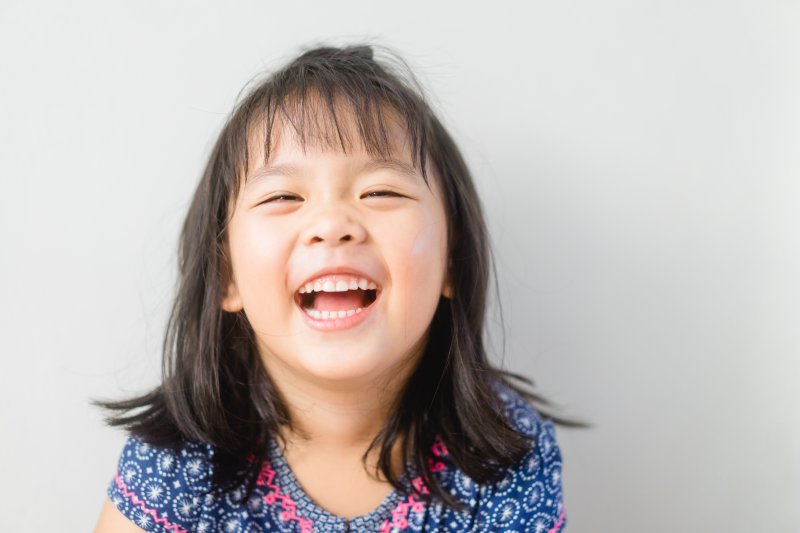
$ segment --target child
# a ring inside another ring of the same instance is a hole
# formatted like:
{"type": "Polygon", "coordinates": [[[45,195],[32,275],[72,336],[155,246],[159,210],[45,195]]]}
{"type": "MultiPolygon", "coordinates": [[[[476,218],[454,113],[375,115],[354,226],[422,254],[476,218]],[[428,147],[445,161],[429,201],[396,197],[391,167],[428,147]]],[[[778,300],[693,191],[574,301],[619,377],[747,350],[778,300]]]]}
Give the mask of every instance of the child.
{"type": "Polygon", "coordinates": [[[510,375],[489,364],[482,336],[490,264],[488,239],[477,192],[459,151],[398,60],[377,60],[370,46],[311,49],[256,86],[237,107],[220,134],[191,205],[181,234],[179,290],[164,345],[163,381],[155,390],[133,400],[96,403],[119,412],[108,421],[132,432],[121,455],[96,532],[123,531],[515,531],[560,532],[565,526],[560,456],[552,420],[570,423],[557,417],[543,418],[528,402],[541,398],[509,382],[510,375]]]}

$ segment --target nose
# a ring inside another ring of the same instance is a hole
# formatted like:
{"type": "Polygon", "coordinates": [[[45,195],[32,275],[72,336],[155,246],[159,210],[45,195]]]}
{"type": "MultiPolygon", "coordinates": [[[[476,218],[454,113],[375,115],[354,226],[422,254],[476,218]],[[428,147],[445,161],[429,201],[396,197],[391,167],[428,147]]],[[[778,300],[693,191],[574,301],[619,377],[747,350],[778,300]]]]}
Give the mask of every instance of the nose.
{"type": "Polygon", "coordinates": [[[352,216],[345,207],[335,206],[329,206],[323,210],[317,213],[304,232],[303,240],[306,244],[327,243],[331,245],[339,245],[347,242],[352,243],[362,242],[366,237],[366,230],[363,225],[352,216]]]}

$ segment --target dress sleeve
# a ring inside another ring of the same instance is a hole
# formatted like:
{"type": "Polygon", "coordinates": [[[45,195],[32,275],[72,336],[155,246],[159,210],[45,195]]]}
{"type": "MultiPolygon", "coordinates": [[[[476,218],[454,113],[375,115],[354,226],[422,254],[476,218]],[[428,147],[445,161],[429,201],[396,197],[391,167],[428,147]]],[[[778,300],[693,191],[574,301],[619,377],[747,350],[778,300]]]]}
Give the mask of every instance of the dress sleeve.
{"type": "Polygon", "coordinates": [[[177,533],[191,531],[198,518],[203,496],[210,490],[210,450],[205,444],[185,443],[177,449],[154,447],[134,437],[129,437],[124,445],[115,474],[108,487],[107,495],[121,513],[145,531],[177,533]]]}
{"type": "Polygon", "coordinates": [[[482,525],[481,531],[528,531],[536,533],[559,533],[563,531],[567,522],[563,498],[562,481],[562,455],[556,440],[554,423],[548,419],[544,419],[531,407],[520,398],[506,399],[507,414],[517,429],[531,439],[531,447],[521,461],[507,471],[503,479],[487,487],[486,498],[479,512],[478,522],[482,525]]]}

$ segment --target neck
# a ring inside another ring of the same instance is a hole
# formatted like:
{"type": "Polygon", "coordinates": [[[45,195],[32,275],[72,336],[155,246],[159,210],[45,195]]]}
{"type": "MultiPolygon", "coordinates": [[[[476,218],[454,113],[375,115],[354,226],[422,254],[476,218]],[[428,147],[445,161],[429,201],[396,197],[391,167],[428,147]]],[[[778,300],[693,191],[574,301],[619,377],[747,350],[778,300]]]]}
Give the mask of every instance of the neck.
{"type": "Polygon", "coordinates": [[[365,448],[371,442],[390,415],[396,395],[394,391],[372,387],[363,389],[339,390],[320,387],[315,384],[285,381],[281,382],[280,391],[288,406],[293,428],[289,435],[291,441],[295,444],[307,444],[322,445],[326,448],[365,448]]]}
{"type": "Polygon", "coordinates": [[[288,447],[326,450],[344,453],[351,452],[363,454],[390,416],[403,387],[414,369],[413,360],[401,368],[394,368],[382,376],[375,376],[345,383],[324,381],[310,378],[272,360],[264,362],[272,381],[287,406],[293,428],[284,428],[288,447]]]}

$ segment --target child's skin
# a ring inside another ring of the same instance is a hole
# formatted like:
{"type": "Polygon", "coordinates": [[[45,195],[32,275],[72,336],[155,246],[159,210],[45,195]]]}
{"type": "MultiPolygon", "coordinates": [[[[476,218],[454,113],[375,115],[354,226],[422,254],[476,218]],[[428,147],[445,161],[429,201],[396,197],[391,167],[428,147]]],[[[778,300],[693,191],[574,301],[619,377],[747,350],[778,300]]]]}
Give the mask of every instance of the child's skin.
{"type": "MultiPolygon", "coordinates": [[[[392,127],[393,159],[406,168],[376,161],[357,142],[346,152],[309,144],[303,152],[290,129],[275,127],[269,164],[262,167],[263,155],[256,154],[232,210],[227,237],[233,277],[221,306],[228,312],[243,310],[255,332],[261,359],[289,408],[296,431],[289,433],[285,457],[302,487],[315,502],[330,512],[350,518],[373,510],[392,490],[387,481],[375,479],[375,456],[369,458],[367,472],[360,458],[386,419],[394,399],[415,366],[427,339],[427,331],[441,295],[451,295],[447,280],[447,221],[440,187],[433,168],[428,173],[430,191],[419,171],[413,169],[404,129],[392,127]],[[325,267],[346,265],[366,274],[379,285],[379,297],[363,320],[353,327],[324,332],[310,327],[295,299],[297,290],[325,267]],[[390,191],[398,195],[365,196],[378,191],[390,191]]],[[[359,139],[353,124],[346,124],[351,139],[359,139]]],[[[261,141],[256,135],[251,146],[258,147],[261,141]]]]}

